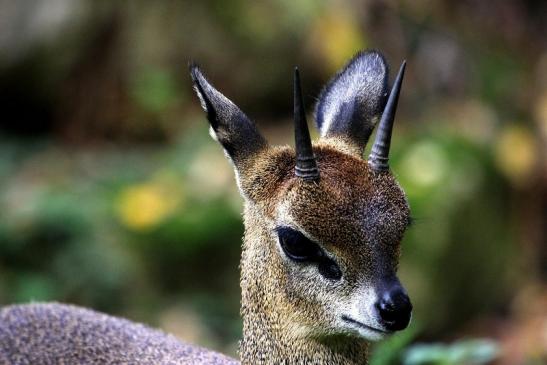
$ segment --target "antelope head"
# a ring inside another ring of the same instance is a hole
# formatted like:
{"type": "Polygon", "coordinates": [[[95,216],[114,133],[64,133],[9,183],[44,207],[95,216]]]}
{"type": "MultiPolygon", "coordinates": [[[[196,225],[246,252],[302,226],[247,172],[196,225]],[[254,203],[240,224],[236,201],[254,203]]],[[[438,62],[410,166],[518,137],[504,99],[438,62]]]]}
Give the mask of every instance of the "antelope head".
{"type": "Polygon", "coordinates": [[[241,265],[242,309],[244,324],[243,357],[256,350],[245,349],[245,341],[252,343],[257,336],[275,347],[277,342],[289,343],[303,341],[327,343],[329,338],[349,338],[353,341],[378,340],[391,333],[406,328],[410,321],[412,306],[405,290],[396,275],[402,237],[410,222],[410,213],[406,196],[389,169],[390,140],[405,67],[403,63],[389,92],[388,85],[388,69],[384,59],[378,52],[360,52],[327,85],[319,97],[315,117],[320,136],[316,143],[311,142],[301,90],[298,69],[294,74],[294,112],[295,148],[270,146],[258,131],[254,123],[233,103],[211,85],[196,65],[190,67],[195,89],[210,123],[212,136],[221,144],[235,171],[237,183],[244,200],[245,235],[241,265]],[[368,158],[363,157],[366,144],[377,123],[377,133],[368,158]]]}

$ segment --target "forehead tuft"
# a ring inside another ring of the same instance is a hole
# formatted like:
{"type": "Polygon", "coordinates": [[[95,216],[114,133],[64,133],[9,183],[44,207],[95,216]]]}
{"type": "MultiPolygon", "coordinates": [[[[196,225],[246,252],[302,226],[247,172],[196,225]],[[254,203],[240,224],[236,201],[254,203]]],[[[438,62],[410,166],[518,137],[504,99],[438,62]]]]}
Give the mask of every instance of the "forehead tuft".
{"type": "Polygon", "coordinates": [[[343,152],[331,144],[321,142],[314,146],[314,150],[320,171],[320,181],[316,183],[305,182],[294,175],[295,158],[294,149],[287,147],[277,147],[266,150],[263,155],[256,157],[251,174],[247,174],[244,183],[252,201],[264,207],[266,214],[273,218],[281,204],[286,207],[302,227],[320,224],[342,224],[344,220],[356,221],[371,213],[370,208],[387,211],[394,210],[404,213],[408,210],[405,196],[394,178],[389,172],[377,173],[372,170],[366,160],[351,154],[343,152]]]}

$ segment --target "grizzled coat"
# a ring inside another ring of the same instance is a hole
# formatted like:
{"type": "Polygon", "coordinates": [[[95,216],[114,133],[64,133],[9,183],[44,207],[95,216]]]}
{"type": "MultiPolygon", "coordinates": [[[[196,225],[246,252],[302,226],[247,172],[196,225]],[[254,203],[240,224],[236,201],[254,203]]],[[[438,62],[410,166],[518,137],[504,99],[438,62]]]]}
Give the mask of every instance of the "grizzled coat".
{"type": "MultiPolygon", "coordinates": [[[[315,181],[306,181],[295,175],[295,150],[289,147],[270,147],[251,120],[233,103],[213,87],[195,65],[190,68],[194,86],[210,123],[212,136],[221,144],[235,171],[237,183],[244,200],[245,233],[241,263],[241,276],[243,331],[240,354],[242,364],[366,364],[368,341],[380,339],[392,331],[384,325],[376,310],[380,294],[387,285],[401,287],[396,275],[400,241],[409,222],[409,209],[405,195],[390,171],[377,171],[363,157],[365,146],[389,96],[387,85],[388,71],[384,58],[377,52],[363,52],[358,54],[333,78],[320,95],[315,114],[321,138],[312,148],[320,175],[315,181]],[[316,251],[320,260],[295,260],[287,253],[282,232],[287,232],[316,251]]],[[[236,362],[223,356],[179,342],[172,337],[140,325],[87,310],[58,304],[39,304],[9,307],[0,312],[0,359],[1,363],[28,364],[79,363],[88,364],[231,364],[236,362]]]]}

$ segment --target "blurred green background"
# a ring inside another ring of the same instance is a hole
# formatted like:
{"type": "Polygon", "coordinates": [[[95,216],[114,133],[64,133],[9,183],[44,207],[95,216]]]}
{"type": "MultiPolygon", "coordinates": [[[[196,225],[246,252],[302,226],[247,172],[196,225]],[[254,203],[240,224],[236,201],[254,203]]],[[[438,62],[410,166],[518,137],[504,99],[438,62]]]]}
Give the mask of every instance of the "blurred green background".
{"type": "Polygon", "coordinates": [[[368,1],[263,0],[155,1],[50,0],[46,1],[0,1],[0,304],[49,300],[75,303],[158,326],[186,340],[235,355],[240,335],[238,265],[242,232],[241,206],[231,169],[220,148],[207,134],[208,125],[191,88],[186,64],[197,60],[213,83],[254,119],[271,143],[292,144],[292,67],[300,66],[309,113],[323,85],[358,49],[370,48],[382,50],[394,70],[404,58],[409,62],[394,136],[393,169],[407,193],[416,222],[405,238],[400,273],[415,306],[412,328],[374,348],[372,364],[544,364],[547,360],[547,29],[547,4],[543,1],[432,1],[428,0],[368,1]]]}

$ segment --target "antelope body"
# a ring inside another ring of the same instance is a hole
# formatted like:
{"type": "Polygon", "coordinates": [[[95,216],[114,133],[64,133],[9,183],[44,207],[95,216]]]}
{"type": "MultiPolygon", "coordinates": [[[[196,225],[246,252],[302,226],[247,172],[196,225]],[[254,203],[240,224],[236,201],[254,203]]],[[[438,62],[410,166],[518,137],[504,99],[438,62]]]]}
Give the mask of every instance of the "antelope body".
{"type": "MultiPolygon", "coordinates": [[[[405,328],[410,321],[411,305],[406,293],[396,276],[400,242],[410,221],[408,204],[404,193],[389,170],[388,157],[392,127],[404,70],[403,64],[390,93],[387,86],[388,72],[384,58],[377,52],[358,53],[329,83],[320,95],[315,114],[321,137],[313,146],[310,140],[300,88],[299,74],[295,69],[295,148],[270,146],[243,112],[209,83],[196,65],[190,67],[195,89],[209,120],[213,137],[220,143],[234,167],[238,186],[243,197],[245,231],[241,264],[243,336],[240,345],[241,364],[366,364],[368,343],[405,328]],[[379,119],[379,127],[368,161],[362,158],[365,146],[379,119]]],[[[0,313],[0,364],[232,364],[236,361],[210,351],[182,343],[169,336],[141,325],[84,309],[60,304],[31,304],[4,308],[0,313]]]]}

